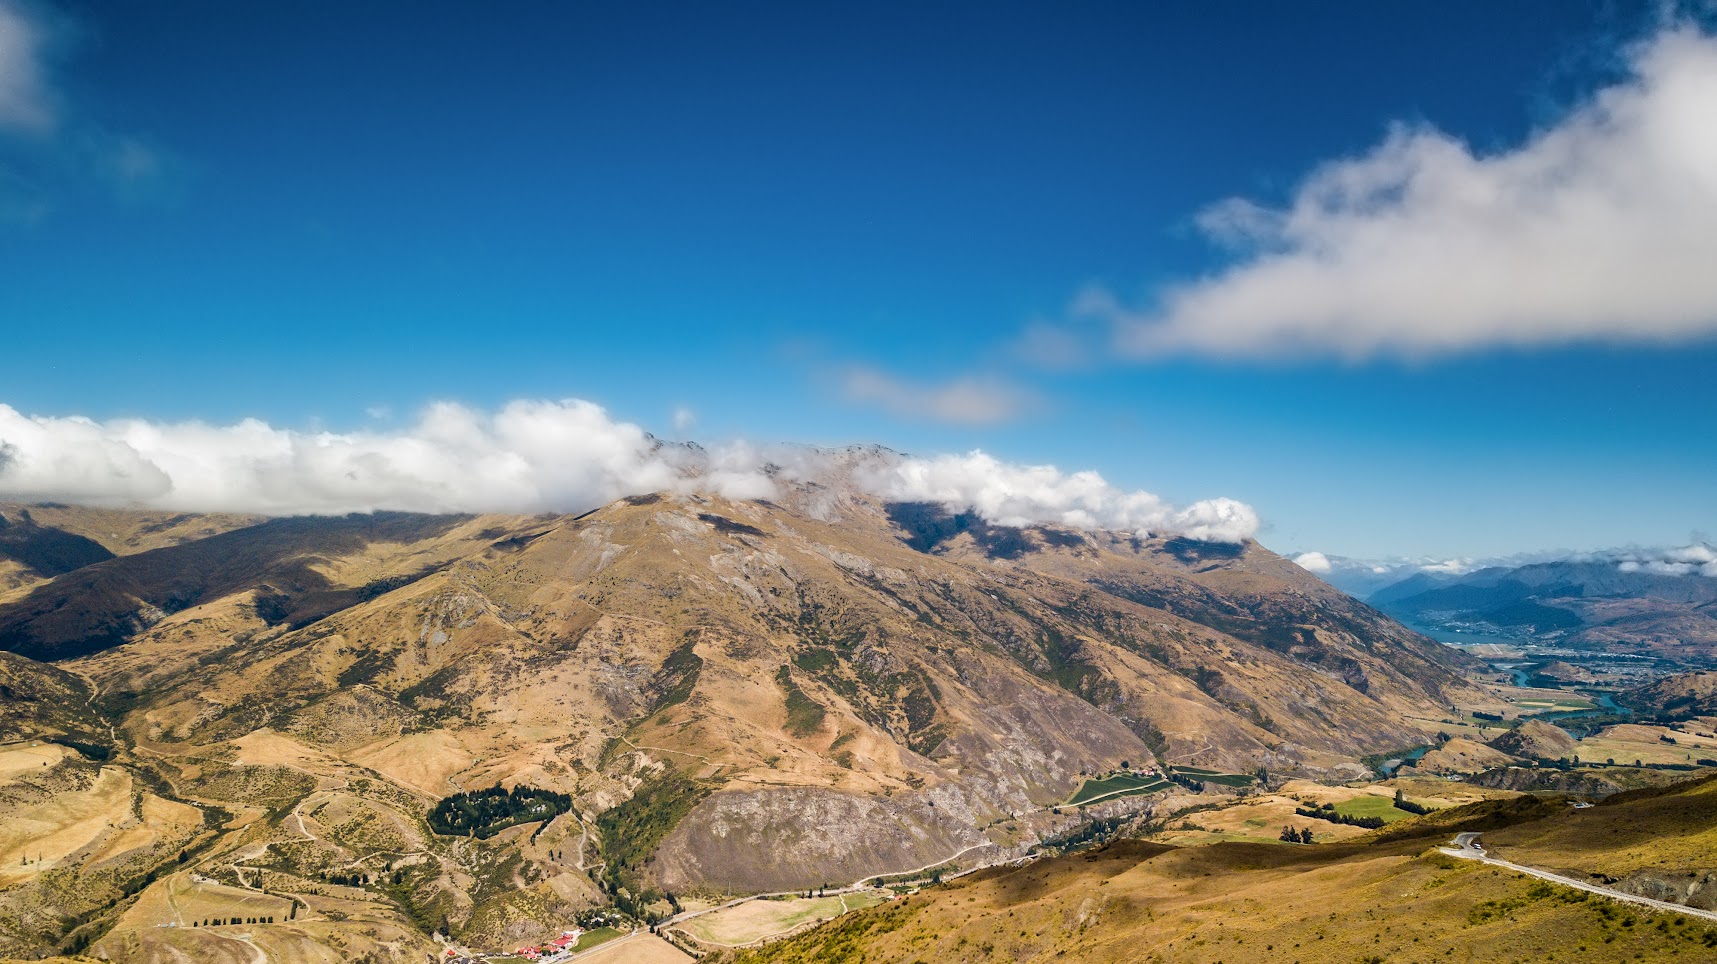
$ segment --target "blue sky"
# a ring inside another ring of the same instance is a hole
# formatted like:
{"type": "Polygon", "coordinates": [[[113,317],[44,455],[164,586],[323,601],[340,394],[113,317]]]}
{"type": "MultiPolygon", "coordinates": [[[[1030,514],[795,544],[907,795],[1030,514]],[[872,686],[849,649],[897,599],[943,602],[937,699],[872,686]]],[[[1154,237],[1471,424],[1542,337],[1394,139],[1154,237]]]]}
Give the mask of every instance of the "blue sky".
{"type": "MultiPolygon", "coordinates": [[[[1357,214],[1374,230],[1408,219],[1389,207],[1462,162],[1439,153],[1446,140],[1482,159],[1521,153],[1612,89],[1657,91],[1639,76],[1700,81],[1711,36],[1686,22],[1579,3],[1076,5],[509,4],[0,2],[14,42],[0,39],[0,402],[24,414],[384,431],[408,425],[434,400],[493,410],[514,399],[587,398],[661,436],[825,443],[876,442],[920,454],[982,450],[1007,460],[1087,469],[1178,502],[1227,495],[1256,507],[1267,546],[1353,555],[1491,555],[1551,548],[1676,543],[1717,530],[1717,299],[1675,257],[1679,210],[1702,212],[1711,192],[1673,178],[1709,145],[1675,146],[1636,170],[1647,196],[1608,237],[1649,237],[1617,252],[1579,240],[1586,223],[1550,223],[1543,242],[1496,243],[1521,257],[1524,295],[1464,283],[1463,261],[1414,260],[1432,223],[1484,233],[1484,214],[1528,201],[1450,202],[1372,247],[1342,233],[1357,214]],[[1378,197],[1310,197],[1308,181],[1345,159],[1373,174],[1407,157],[1378,197]],[[1608,264],[1666,265],[1664,278],[1620,270],[1594,295],[1567,299],[1531,286],[1591,278],[1593,250],[1608,264]],[[1283,250],[1329,269],[1301,285],[1239,274],[1283,250]],[[1414,311],[1448,294],[1453,321],[1414,311]],[[1236,248],[1211,234],[1216,221],[1245,235],[1236,248]],[[1223,285],[1183,304],[1173,297],[1206,281],[1223,285]],[[1308,224],[1284,214],[1311,198],[1308,224]]],[[[1621,133],[1571,133],[1560,174],[1475,179],[1526,196],[1547,183],[1607,183],[1634,170],[1624,114],[1621,133]]],[[[1676,129],[1671,104],[1641,123],[1647,133],[1676,129]]]]}

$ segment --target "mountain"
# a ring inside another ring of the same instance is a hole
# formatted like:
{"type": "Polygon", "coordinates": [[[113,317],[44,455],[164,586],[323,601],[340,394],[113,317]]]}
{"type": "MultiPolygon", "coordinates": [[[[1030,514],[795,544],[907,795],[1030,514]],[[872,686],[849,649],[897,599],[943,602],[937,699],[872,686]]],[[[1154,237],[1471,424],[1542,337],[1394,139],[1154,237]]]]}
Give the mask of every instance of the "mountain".
{"type": "Polygon", "coordinates": [[[1579,744],[1567,732],[1552,724],[1534,720],[1527,720],[1488,742],[1490,747],[1503,753],[1526,759],[1561,759],[1575,752],[1579,744]]]}
{"type": "Polygon", "coordinates": [[[1364,597],[1371,605],[1384,607],[1399,600],[1409,598],[1444,587],[1460,577],[1451,574],[1417,572],[1397,582],[1393,581],[1376,589],[1364,597]]]}
{"type": "Polygon", "coordinates": [[[1702,717],[1717,717],[1717,672],[1706,671],[1680,674],[1663,678],[1625,693],[1628,704],[1643,716],[1669,720],[1684,720],[1702,717]]]}
{"type": "Polygon", "coordinates": [[[153,807],[179,816],[127,856],[126,877],[89,858],[106,845],[68,830],[61,874],[30,874],[0,896],[0,949],[47,947],[66,931],[26,911],[67,900],[63,888],[83,880],[80,920],[127,905],[121,928],[97,947],[117,959],[143,959],[125,943],[205,940],[137,925],[168,894],[272,894],[273,906],[370,920],[363,947],[382,948],[444,926],[475,940],[509,941],[611,899],[639,908],[675,893],[795,889],[921,866],[959,854],[1006,856],[1101,813],[1149,809],[1149,797],[1121,798],[1082,814],[1060,806],[1089,776],[1164,763],[1352,778],[1367,772],[1359,756],[1424,741],[1450,703],[1490,704],[1465,678],[1466,658],[1410,632],[1261,547],[1045,527],[1010,529],[928,505],[879,503],[839,476],[793,486],[775,502],[661,495],[626,498],[583,516],[366,516],[265,520],[86,563],[0,602],[0,647],[114,724],[111,760],[47,759],[89,807],[153,807]],[[436,832],[429,815],[478,805],[462,793],[495,785],[547,792],[533,821],[498,816],[479,838],[436,832]],[[338,883],[383,863],[386,887],[338,883]]]}
{"type": "Polygon", "coordinates": [[[1655,571],[1608,558],[1588,561],[1573,560],[1480,570],[1463,576],[1433,579],[1421,573],[1374,593],[1368,601],[1397,618],[1421,625],[1547,641],[1572,648],[1652,656],[1695,666],[1717,661],[1717,579],[1682,565],[1677,572],[1655,571]]]}
{"type": "Polygon", "coordinates": [[[54,577],[108,558],[179,544],[263,521],[261,517],[229,514],[193,514],[104,509],[51,503],[24,504],[0,502],[0,601],[7,600],[54,577]]]}

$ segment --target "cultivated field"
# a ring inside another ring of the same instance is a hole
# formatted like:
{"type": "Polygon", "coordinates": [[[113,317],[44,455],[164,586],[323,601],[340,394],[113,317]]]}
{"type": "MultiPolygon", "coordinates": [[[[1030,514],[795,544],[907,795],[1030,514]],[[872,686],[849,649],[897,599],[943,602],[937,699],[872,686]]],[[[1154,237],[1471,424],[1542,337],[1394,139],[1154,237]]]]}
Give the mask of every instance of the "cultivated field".
{"type": "Polygon", "coordinates": [[[1087,779],[1083,784],[1067,801],[1067,805],[1078,806],[1098,798],[1124,796],[1140,793],[1148,793],[1169,788],[1171,784],[1157,777],[1128,773],[1120,773],[1098,779],[1087,779]]]}
{"type": "Polygon", "coordinates": [[[1583,762],[1602,762],[1612,759],[1618,764],[1633,764],[1636,760],[1643,764],[1694,764],[1699,759],[1717,758],[1717,739],[1700,736],[1697,732],[1711,732],[1698,725],[1675,727],[1635,724],[1621,724],[1606,728],[1593,736],[1581,741],[1575,751],[1583,762]],[[1662,742],[1664,735],[1676,740],[1676,744],[1662,742]]]}
{"type": "Polygon", "coordinates": [[[1171,766],[1170,772],[1208,784],[1232,787],[1251,786],[1256,780],[1252,775],[1227,773],[1197,767],[1171,766]]]}
{"type": "Polygon", "coordinates": [[[615,942],[610,946],[578,959],[581,964],[689,964],[693,959],[664,940],[648,933],[639,933],[615,942]]]}
{"type": "Polygon", "coordinates": [[[0,747],[0,785],[23,772],[49,767],[76,752],[59,744],[32,742],[0,747]]]}
{"type": "Polygon", "coordinates": [[[849,911],[880,904],[886,897],[878,890],[812,899],[797,898],[755,900],[693,919],[681,925],[681,929],[700,942],[708,945],[734,947],[785,934],[809,922],[831,919],[849,911]]]}
{"type": "Polygon", "coordinates": [[[1397,809],[1394,805],[1392,796],[1382,796],[1368,793],[1355,797],[1336,805],[1335,809],[1338,814],[1357,818],[1378,817],[1388,823],[1414,815],[1406,811],[1397,809]]]}

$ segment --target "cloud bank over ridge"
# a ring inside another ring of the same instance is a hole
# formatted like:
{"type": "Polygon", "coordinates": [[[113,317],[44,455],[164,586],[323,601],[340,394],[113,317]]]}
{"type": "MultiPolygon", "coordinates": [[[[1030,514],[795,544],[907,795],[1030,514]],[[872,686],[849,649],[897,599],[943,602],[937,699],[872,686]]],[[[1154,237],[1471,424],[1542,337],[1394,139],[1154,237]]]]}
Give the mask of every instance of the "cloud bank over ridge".
{"type": "Polygon", "coordinates": [[[1282,208],[1234,198],[1204,212],[1199,224],[1209,235],[1244,252],[1227,270],[1166,289],[1153,309],[1132,311],[1102,289],[1082,295],[1075,314],[1110,322],[1120,348],[1141,357],[1182,352],[1231,357],[1328,354],[1354,359],[1383,355],[1425,357],[1478,349],[1592,342],[1669,343],[1717,335],[1717,189],[1717,38],[1690,26],[1664,31],[1631,51],[1631,75],[1513,149],[1485,155],[1435,128],[1402,126],[1370,152],[1319,167],[1282,208]]]}
{"type": "MultiPolygon", "coordinates": [[[[425,512],[578,512],[626,496],[661,491],[707,493],[740,500],[772,497],[781,484],[814,477],[831,465],[814,450],[733,443],[707,448],[661,442],[637,425],[616,420],[595,403],[573,399],[559,401],[516,400],[491,413],[448,402],[430,405],[413,425],[396,431],[311,432],[280,428],[252,419],[222,426],[193,422],[29,416],[0,404],[0,498],[189,511],[224,511],[287,515],[399,510],[425,512]]],[[[927,458],[880,454],[853,473],[861,488],[886,500],[935,502],[954,512],[973,511],[993,524],[1012,526],[1052,523],[1081,528],[1175,533],[1206,541],[1237,542],[1255,534],[1259,519],[1250,505],[1218,498],[1178,508],[1147,492],[1120,490],[1095,473],[1005,463],[981,452],[927,458]]]]}

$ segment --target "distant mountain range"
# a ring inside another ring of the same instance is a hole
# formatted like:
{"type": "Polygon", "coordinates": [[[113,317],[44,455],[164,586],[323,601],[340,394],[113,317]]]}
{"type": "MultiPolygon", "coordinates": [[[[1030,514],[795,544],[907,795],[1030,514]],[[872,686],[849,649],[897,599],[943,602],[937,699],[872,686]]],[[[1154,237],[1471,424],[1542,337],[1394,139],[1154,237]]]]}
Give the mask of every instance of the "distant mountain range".
{"type": "MultiPolygon", "coordinates": [[[[1572,648],[1654,656],[1689,665],[1705,665],[1717,660],[1717,562],[1717,555],[1707,545],[1657,552],[1626,550],[1523,565],[1488,567],[1464,573],[1422,570],[1368,592],[1367,601],[1404,622],[1439,629],[1557,643],[1572,648]]],[[[1334,564],[1325,578],[1337,583],[1334,564]]]]}

